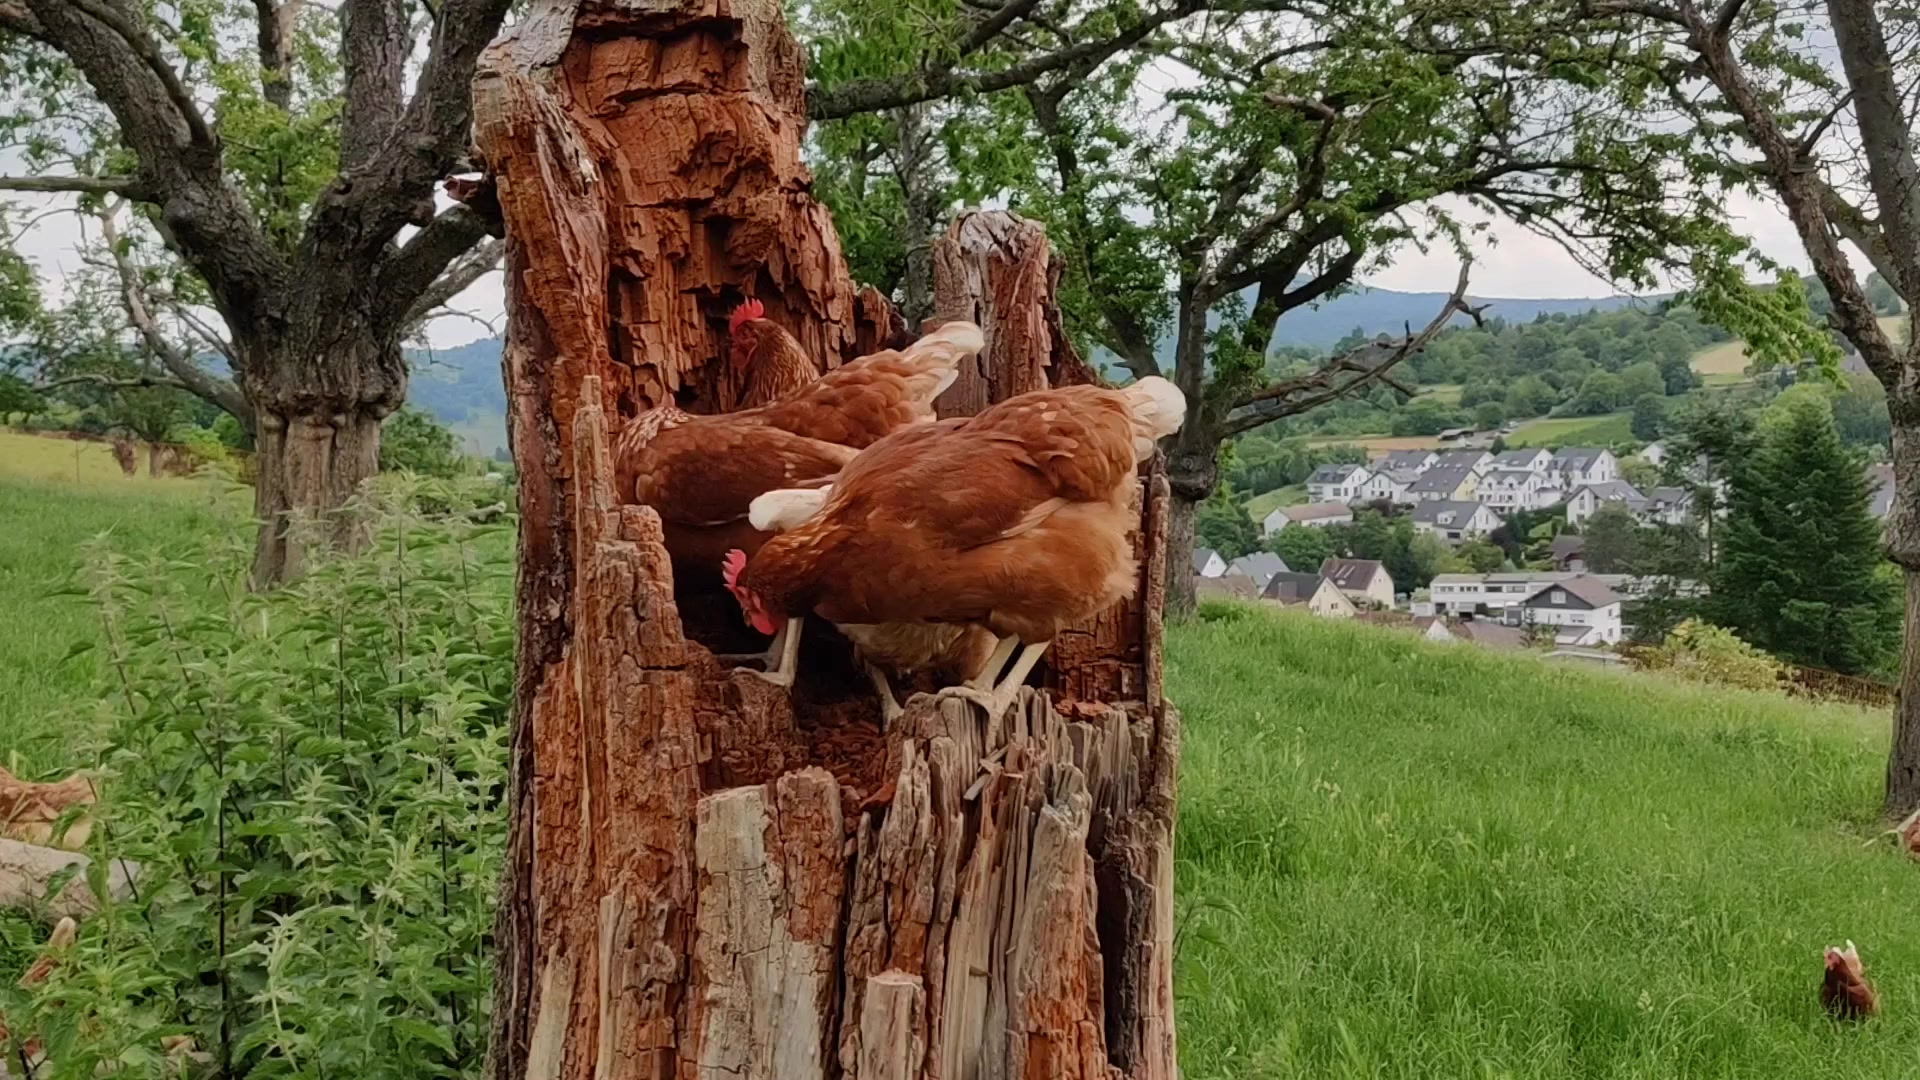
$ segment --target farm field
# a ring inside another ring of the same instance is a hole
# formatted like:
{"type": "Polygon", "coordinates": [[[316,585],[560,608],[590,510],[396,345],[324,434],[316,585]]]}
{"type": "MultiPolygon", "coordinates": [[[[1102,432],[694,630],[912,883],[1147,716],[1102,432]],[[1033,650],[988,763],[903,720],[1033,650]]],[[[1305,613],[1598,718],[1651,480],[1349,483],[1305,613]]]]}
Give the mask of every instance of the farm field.
{"type": "Polygon", "coordinates": [[[1188,1080],[1300,1077],[1547,1079],[1797,1077],[1839,1067],[1847,1077],[1910,1078],[1920,1045],[1920,989],[1920,869],[1889,847],[1862,845],[1874,833],[1884,761],[1885,716],[1742,693],[1700,690],[1637,675],[1550,667],[1541,660],[1424,643],[1401,632],[1230,606],[1171,635],[1169,691],[1185,714],[1179,848],[1181,1061],[1188,1080]],[[1852,938],[1890,1006],[1884,1018],[1857,1030],[1835,1026],[1817,1004],[1823,946],[1852,938]]]}
{"type": "MultiPolygon", "coordinates": [[[[1186,715],[1179,842],[1178,987],[1183,1075],[1199,1080],[1307,1076],[1404,1078],[1749,1077],[1802,1075],[1843,1060],[1849,1077],[1907,1078],[1919,1048],[1920,940],[1919,870],[1888,848],[1863,846],[1876,829],[1885,719],[1876,713],[1683,686],[1641,676],[1550,667],[1539,660],[1422,643],[1397,631],[1211,606],[1201,619],[1170,631],[1169,690],[1186,715]],[[1820,947],[1853,938],[1890,1005],[1887,1016],[1856,1031],[1834,1027],[1816,1005],[1820,947]]],[[[92,656],[63,660],[70,645],[99,635],[85,598],[53,595],[79,565],[87,537],[110,530],[115,548],[138,558],[177,552],[244,525],[244,507],[194,481],[61,483],[0,469],[0,602],[12,617],[0,626],[0,742],[10,765],[44,777],[81,763],[87,699],[96,685],[92,656]]]]}

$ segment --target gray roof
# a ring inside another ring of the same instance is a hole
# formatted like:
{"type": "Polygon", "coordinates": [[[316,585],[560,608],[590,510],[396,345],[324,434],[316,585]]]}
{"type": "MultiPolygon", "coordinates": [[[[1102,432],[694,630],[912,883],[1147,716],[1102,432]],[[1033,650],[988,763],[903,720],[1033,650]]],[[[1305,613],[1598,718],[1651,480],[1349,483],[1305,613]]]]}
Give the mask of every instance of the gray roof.
{"type": "Polygon", "coordinates": [[[1195,548],[1191,554],[1192,564],[1192,569],[1196,574],[1201,573],[1212,559],[1219,557],[1215,550],[1208,548],[1195,548]]]}
{"type": "Polygon", "coordinates": [[[1415,493],[1432,492],[1453,492],[1470,474],[1470,469],[1464,467],[1435,465],[1410,486],[1410,491],[1415,493]]]}
{"type": "Polygon", "coordinates": [[[1524,649],[1528,644],[1526,632],[1520,628],[1509,626],[1494,620],[1482,619],[1452,621],[1447,628],[1457,636],[1481,645],[1498,649],[1524,649]]]}
{"type": "Polygon", "coordinates": [[[1600,448],[1578,447],[1566,447],[1555,453],[1552,462],[1552,467],[1559,471],[1574,470],[1584,470],[1602,454],[1609,452],[1600,448]]]}
{"type": "Polygon", "coordinates": [[[1330,580],[1341,590],[1364,590],[1377,574],[1386,575],[1384,565],[1376,560],[1329,558],[1321,566],[1321,576],[1330,580]]]}
{"type": "Polygon", "coordinates": [[[1415,523],[1442,526],[1449,524],[1462,525],[1471,519],[1483,504],[1471,501],[1440,500],[1423,502],[1414,507],[1411,517],[1415,523]]]}
{"type": "Polygon", "coordinates": [[[1388,470],[1403,469],[1419,469],[1434,452],[1432,450],[1391,450],[1376,462],[1379,468],[1388,470]]]}
{"type": "Polygon", "coordinates": [[[1670,507],[1683,507],[1691,504],[1694,496],[1690,489],[1672,486],[1664,486],[1651,489],[1647,494],[1648,501],[1657,506],[1670,507]]]}
{"type": "Polygon", "coordinates": [[[1324,502],[1292,505],[1278,508],[1289,521],[1301,521],[1344,516],[1351,517],[1352,509],[1344,503],[1324,502]]]}
{"type": "Polygon", "coordinates": [[[1439,468],[1472,468],[1490,455],[1484,450],[1453,450],[1440,453],[1434,467],[1439,468]]]}
{"type": "Polygon", "coordinates": [[[1264,587],[1275,574],[1286,572],[1289,568],[1281,557],[1271,552],[1260,551],[1232,560],[1228,568],[1228,574],[1244,574],[1253,580],[1257,586],[1264,587]]]}
{"type": "Polygon", "coordinates": [[[1582,491],[1592,491],[1601,502],[1615,501],[1625,503],[1630,509],[1639,510],[1647,504],[1647,498],[1630,484],[1617,480],[1582,485],[1574,491],[1575,496],[1582,491]]]}
{"type": "Polygon", "coordinates": [[[1258,598],[1260,591],[1251,578],[1237,574],[1228,574],[1218,578],[1200,578],[1196,580],[1196,595],[1249,600],[1258,598]]]}
{"type": "Polygon", "coordinates": [[[1598,608],[1621,602],[1622,598],[1603,581],[1591,575],[1582,574],[1557,582],[1545,582],[1522,602],[1530,605],[1553,589],[1562,590],[1590,608],[1598,608]]]}
{"type": "Polygon", "coordinates": [[[1552,558],[1557,561],[1562,561],[1572,556],[1582,554],[1585,548],[1585,537],[1571,534],[1561,534],[1555,536],[1550,544],[1549,550],[1552,558]]]}
{"type": "Polygon", "coordinates": [[[1307,480],[1309,485],[1316,485],[1342,482],[1356,470],[1364,469],[1364,466],[1349,463],[1323,465],[1314,469],[1307,480]]]}
{"type": "Polygon", "coordinates": [[[1266,599],[1286,603],[1301,603],[1310,600],[1323,580],[1319,575],[1287,571],[1275,574],[1267,584],[1262,596],[1266,599]]]}
{"type": "Polygon", "coordinates": [[[1494,464],[1495,469],[1516,469],[1525,470],[1531,467],[1541,452],[1540,448],[1527,448],[1523,449],[1510,449],[1495,455],[1494,464]]]}

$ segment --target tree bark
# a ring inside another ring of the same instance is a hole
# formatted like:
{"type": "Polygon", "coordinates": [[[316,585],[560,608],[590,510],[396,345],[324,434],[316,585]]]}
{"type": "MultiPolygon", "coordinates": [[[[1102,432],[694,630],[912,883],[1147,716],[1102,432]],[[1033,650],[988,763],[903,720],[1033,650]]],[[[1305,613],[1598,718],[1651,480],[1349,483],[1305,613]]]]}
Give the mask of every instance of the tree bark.
{"type": "MultiPolygon", "coordinates": [[[[739,618],[721,594],[677,593],[654,512],[614,505],[607,445],[625,419],[671,395],[692,409],[721,409],[731,398],[722,363],[727,312],[749,294],[829,367],[893,333],[893,316],[856,292],[798,155],[805,118],[800,57],[775,0],[747,0],[716,11],[702,0],[596,5],[548,1],[490,49],[476,83],[476,142],[497,183],[508,236],[510,429],[522,511],[509,857],[496,931],[499,955],[489,1076],[782,1080],[1004,1076],[1161,1080],[1173,1078],[1171,852],[1179,721],[1159,690],[1166,484],[1155,475],[1142,487],[1141,591],[1133,602],[1060,636],[1039,681],[1007,716],[990,720],[970,704],[918,696],[883,737],[871,692],[830,626],[810,626],[794,693],[714,665],[709,648],[738,651],[739,618]]],[[[992,307],[986,385],[1007,385],[995,364],[1054,335],[1044,290],[1019,307],[992,307]]],[[[1055,352],[1040,369],[1082,374],[1078,360],[1055,352]]],[[[1002,253],[986,262],[1018,269],[1031,262],[1002,253]]]]}
{"type": "Polygon", "coordinates": [[[377,473],[381,424],[404,400],[407,382],[405,363],[397,340],[381,341],[371,329],[371,320],[348,312],[329,317],[315,310],[276,341],[236,343],[248,359],[239,378],[255,413],[255,516],[261,523],[252,573],[254,585],[264,588],[300,576],[316,545],[354,551],[365,539],[364,523],[349,505],[358,488],[377,473]]]}
{"type": "Polygon", "coordinates": [[[1892,745],[1887,766],[1885,808],[1889,817],[1903,818],[1920,806],[1920,680],[1915,677],[1920,671],[1920,572],[1909,568],[1904,571],[1904,601],[1903,654],[1900,679],[1895,697],[1892,745]]]}

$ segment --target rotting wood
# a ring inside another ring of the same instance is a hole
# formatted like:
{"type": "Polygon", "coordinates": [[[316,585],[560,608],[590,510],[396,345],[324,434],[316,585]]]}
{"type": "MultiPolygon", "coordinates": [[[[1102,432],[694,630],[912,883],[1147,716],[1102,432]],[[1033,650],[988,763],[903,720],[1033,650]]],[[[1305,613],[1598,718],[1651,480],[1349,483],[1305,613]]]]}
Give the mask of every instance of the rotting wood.
{"type": "MultiPolygon", "coordinates": [[[[88,883],[91,857],[70,851],[0,838],[0,909],[21,909],[63,917],[85,918],[98,910],[100,904],[88,883]]],[[[139,876],[139,864],[123,859],[114,859],[106,876],[110,897],[118,902],[130,898],[139,876]]]]}
{"type": "MultiPolygon", "coordinates": [[[[1140,492],[1141,592],[1128,604],[1061,635],[1031,689],[1005,717],[987,718],[972,704],[918,695],[883,739],[870,692],[830,627],[809,628],[795,694],[715,667],[706,648],[740,619],[707,596],[677,596],[654,513],[613,503],[608,437],[637,412],[673,397],[694,411],[727,409],[739,387],[723,356],[727,312],[753,295],[827,367],[898,340],[904,327],[882,295],[853,286],[801,160],[804,71],[775,1],[648,0],[640,5],[546,0],[489,50],[476,81],[476,142],[507,237],[509,432],[520,475],[521,544],[509,863],[496,935],[500,955],[489,1076],[671,1080],[1091,1078],[1173,1080],[1171,846],[1178,721],[1159,688],[1166,482],[1149,471],[1140,492]]],[[[1004,213],[967,216],[936,279],[941,315],[981,320],[991,346],[973,384],[941,401],[943,412],[972,411],[1019,391],[1095,378],[1067,342],[1054,296],[1061,268],[1039,226],[1004,213]]]]}

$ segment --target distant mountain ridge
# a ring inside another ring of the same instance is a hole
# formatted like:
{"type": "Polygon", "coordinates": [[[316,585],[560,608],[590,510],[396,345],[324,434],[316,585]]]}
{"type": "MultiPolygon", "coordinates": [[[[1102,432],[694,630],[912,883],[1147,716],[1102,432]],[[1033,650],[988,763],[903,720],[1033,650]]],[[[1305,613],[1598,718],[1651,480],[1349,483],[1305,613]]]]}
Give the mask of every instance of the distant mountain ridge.
{"type": "MultiPolygon", "coordinates": [[[[491,337],[455,347],[408,351],[413,374],[408,401],[455,429],[470,454],[491,455],[506,445],[505,415],[506,406],[500,367],[502,340],[491,337]]],[[[1294,310],[1279,321],[1273,343],[1277,346],[1329,347],[1357,328],[1367,335],[1399,333],[1409,325],[1419,328],[1431,320],[1448,298],[1448,292],[1404,292],[1390,289],[1360,288],[1315,307],[1294,310]]],[[[1595,310],[1613,310],[1633,303],[1656,304],[1663,298],[1608,297],[1531,299],[1470,297],[1470,304],[1487,304],[1486,316],[1527,323],[1542,315],[1573,315],[1595,310]]],[[[1169,339],[1157,350],[1165,360],[1171,357],[1172,343],[1169,339]]],[[[1468,321],[1465,315],[1456,315],[1455,322],[1468,321]]]]}

